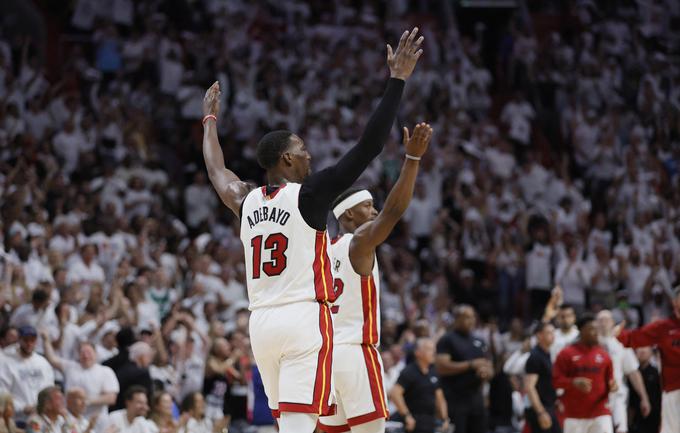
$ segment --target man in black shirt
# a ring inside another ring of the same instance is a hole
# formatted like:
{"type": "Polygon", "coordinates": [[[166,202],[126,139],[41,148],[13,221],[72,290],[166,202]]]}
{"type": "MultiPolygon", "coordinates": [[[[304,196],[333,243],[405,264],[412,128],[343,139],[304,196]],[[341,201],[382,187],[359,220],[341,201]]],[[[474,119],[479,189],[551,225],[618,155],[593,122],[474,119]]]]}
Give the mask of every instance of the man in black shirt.
{"type": "Polygon", "coordinates": [[[444,335],[439,341],[437,345],[436,367],[441,378],[442,388],[448,404],[449,415],[455,426],[456,433],[487,433],[487,417],[482,390],[483,383],[492,377],[493,369],[491,362],[485,358],[486,352],[486,347],[483,341],[471,335],[471,331],[475,328],[476,318],[473,308],[467,305],[459,305],[454,311],[455,319],[454,330],[444,335]]]}
{"type": "Polygon", "coordinates": [[[428,338],[421,338],[416,341],[415,354],[415,361],[406,366],[399,376],[397,383],[391,391],[390,396],[404,420],[407,432],[420,433],[433,433],[436,427],[435,411],[443,421],[442,431],[447,431],[449,426],[448,411],[446,401],[433,365],[435,354],[435,347],[433,341],[428,338]]]}
{"type": "Polygon", "coordinates": [[[526,374],[524,378],[524,385],[530,404],[526,411],[526,418],[531,428],[532,433],[560,433],[561,430],[557,419],[555,409],[556,393],[552,383],[552,364],[550,354],[550,348],[554,341],[554,328],[552,324],[540,322],[534,332],[538,343],[531,351],[525,367],[526,374]]]}
{"type": "Polygon", "coordinates": [[[636,349],[636,354],[639,361],[639,370],[642,376],[646,390],[650,400],[651,410],[647,417],[643,416],[640,409],[640,399],[638,393],[630,393],[629,404],[629,408],[631,415],[629,419],[630,423],[630,433],[656,433],[659,431],[661,418],[661,380],[659,370],[650,362],[653,355],[652,348],[648,347],[636,349]]]}

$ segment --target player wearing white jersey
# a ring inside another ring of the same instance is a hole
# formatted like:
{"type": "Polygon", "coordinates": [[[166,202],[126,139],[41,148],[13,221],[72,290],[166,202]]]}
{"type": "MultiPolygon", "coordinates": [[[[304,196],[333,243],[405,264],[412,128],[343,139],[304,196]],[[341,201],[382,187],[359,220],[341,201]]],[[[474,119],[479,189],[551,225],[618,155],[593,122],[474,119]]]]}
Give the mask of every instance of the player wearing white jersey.
{"type": "Polygon", "coordinates": [[[356,433],[370,433],[385,432],[385,419],[389,416],[385,391],[383,385],[383,368],[377,348],[380,330],[379,291],[379,273],[375,250],[388,236],[406,209],[412,197],[420,158],[427,149],[433,131],[428,124],[422,123],[416,126],[411,138],[404,127],[404,138],[406,157],[399,178],[390,192],[380,213],[375,210],[371,194],[367,190],[350,191],[340,196],[333,205],[333,211],[340,224],[343,234],[333,242],[331,249],[337,298],[333,306],[334,320],[334,361],[333,374],[336,390],[337,414],[320,418],[320,429],[330,433],[349,431],[356,433]]]}
{"type": "Polygon", "coordinates": [[[614,379],[618,386],[618,391],[609,394],[609,406],[612,413],[615,433],[628,433],[628,410],[629,390],[624,379],[628,378],[640,400],[640,412],[645,418],[651,411],[651,405],[639,367],[639,363],[635,354],[632,349],[626,348],[613,335],[615,324],[612,314],[609,310],[601,310],[597,315],[597,324],[600,344],[608,353],[612,361],[614,379]]]}
{"type": "Polygon", "coordinates": [[[331,203],[343,191],[351,186],[383,148],[395,118],[405,81],[411,74],[422,51],[419,47],[424,38],[416,38],[418,28],[410,32],[404,32],[395,52],[388,44],[387,60],[391,76],[381,102],[369,120],[359,142],[332,166],[311,175],[310,166],[311,158],[301,138],[289,131],[276,131],[266,134],[258,144],[256,153],[259,165],[266,170],[268,185],[255,189],[226,167],[217,134],[216,123],[219,112],[219,84],[215,83],[206,93],[203,104],[204,120],[203,152],[210,180],[224,204],[240,218],[247,273],[247,285],[251,311],[250,334],[253,352],[273,414],[278,418],[280,433],[311,433],[315,429],[319,415],[333,413],[332,373],[333,335],[329,303],[335,299],[327,250],[326,216],[331,203]]]}

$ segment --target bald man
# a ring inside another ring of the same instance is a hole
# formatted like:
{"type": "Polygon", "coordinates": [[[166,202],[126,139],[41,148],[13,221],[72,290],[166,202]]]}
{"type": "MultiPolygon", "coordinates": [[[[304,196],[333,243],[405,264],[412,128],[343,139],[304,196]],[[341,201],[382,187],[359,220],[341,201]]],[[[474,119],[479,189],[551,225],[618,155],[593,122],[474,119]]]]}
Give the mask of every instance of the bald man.
{"type": "Polygon", "coordinates": [[[75,387],[68,390],[66,394],[66,406],[67,408],[66,423],[68,427],[68,431],[72,433],[88,433],[92,431],[98,420],[98,416],[96,415],[87,420],[84,415],[87,405],[86,401],[87,397],[85,390],[79,387],[75,387]]]}
{"type": "Polygon", "coordinates": [[[644,417],[649,415],[651,408],[649,398],[639,369],[639,363],[635,354],[632,350],[624,347],[613,335],[615,323],[612,314],[609,310],[601,310],[597,316],[597,324],[599,341],[602,346],[609,354],[613,365],[613,375],[618,387],[618,391],[609,394],[609,401],[616,433],[628,433],[628,422],[627,411],[629,392],[624,376],[628,378],[640,398],[640,411],[644,417]]]}

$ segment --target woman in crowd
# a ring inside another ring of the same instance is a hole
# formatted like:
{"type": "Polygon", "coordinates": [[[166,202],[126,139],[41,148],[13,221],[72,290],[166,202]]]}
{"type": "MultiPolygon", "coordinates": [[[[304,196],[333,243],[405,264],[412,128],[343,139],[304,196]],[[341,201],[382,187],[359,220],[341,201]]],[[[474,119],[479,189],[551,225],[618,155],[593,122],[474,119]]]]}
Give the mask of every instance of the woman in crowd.
{"type": "Polygon", "coordinates": [[[153,396],[151,411],[149,418],[157,427],[159,433],[176,433],[179,427],[178,423],[173,418],[173,403],[172,396],[167,392],[161,392],[153,396]]]}

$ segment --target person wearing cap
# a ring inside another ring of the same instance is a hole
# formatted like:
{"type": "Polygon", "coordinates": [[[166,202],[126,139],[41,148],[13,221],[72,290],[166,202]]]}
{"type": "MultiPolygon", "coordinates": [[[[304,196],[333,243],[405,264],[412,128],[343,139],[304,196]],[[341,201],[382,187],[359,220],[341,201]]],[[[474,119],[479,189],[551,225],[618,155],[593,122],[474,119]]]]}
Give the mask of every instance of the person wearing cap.
{"type": "Polygon", "coordinates": [[[630,330],[621,330],[623,323],[618,325],[613,334],[619,333],[617,338],[624,346],[636,348],[651,346],[656,346],[661,355],[661,371],[663,388],[661,416],[661,428],[660,433],[676,433],[680,431],[680,293],[680,285],[674,289],[672,302],[674,311],[673,316],[666,319],[655,321],[638,329],[630,330]]]}
{"type": "Polygon", "coordinates": [[[0,366],[0,389],[4,389],[10,392],[14,399],[16,410],[15,419],[19,425],[23,425],[28,417],[36,411],[37,399],[37,391],[45,388],[54,385],[54,371],[46,359],[42,356],[34,352],[37,342],[37,331],[33,326],[27,325],[19,328],[19,345],[6,349],[4,358],[0,366]]]}
{"type": "Polygon", "coordinates": [[[383,385],[383,372],[377,347],[380,333],[379,288],[380,276],[376,258],[377,247],[385,241],[409,205],[419,169],[419,161],[429,146],[432,130],[428,124],[420,123],[414,128],[413,137],[404,127],[404,143],[406,155],[400,175],[386,199],[383,210],[379,212],[375,209],[372,195],[366,190],[350,190],[340,195],[333,205],[333,212],[340,224],[343,233],[331,243],[331,251],[335,279],[334,284],[337,298],[332,307],[333,314],[334,342],[333,356],[335,363],[333,370],[338,408],[337,414],[321,418],[319,422],[322,429],[336,430],[341,426],[356,432],[373,432],[384,431],[385,419],[389,416],[386,395],[383,385]]]}

